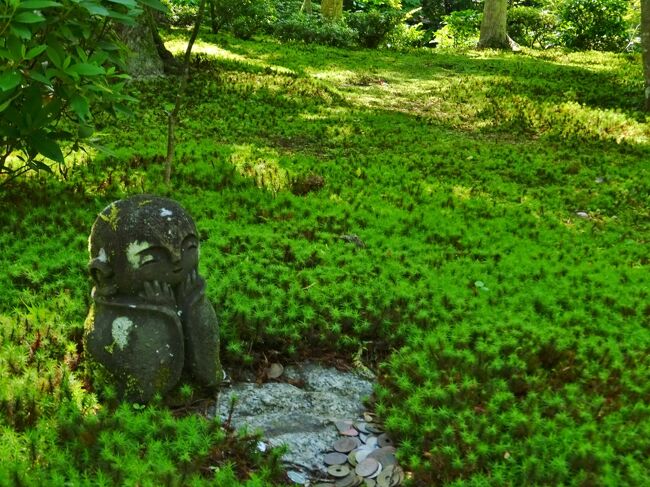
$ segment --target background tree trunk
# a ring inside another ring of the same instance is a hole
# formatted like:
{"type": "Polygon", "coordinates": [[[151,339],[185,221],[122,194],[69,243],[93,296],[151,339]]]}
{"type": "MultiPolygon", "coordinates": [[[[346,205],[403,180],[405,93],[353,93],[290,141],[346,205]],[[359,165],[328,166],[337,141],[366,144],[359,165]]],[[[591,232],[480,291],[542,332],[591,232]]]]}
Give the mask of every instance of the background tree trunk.
{"type": "Polygon", "coordinates": [[[511,49],[511,46],[506,31],[507,4],[507,0],[485,0],[483,18],[480,30],[480,36],[478,48],[511,49]]]}
{"type": "Polygon", "coordinates": [[[160,75],[164,72],[178,71],[178,66],[171,52],[166,49],[163,42],[158,33],[156,21],[150,11],[146,9],[133,26],[116,26],[116,32],[120,40],[126,45],[130,52],[126,60],[127,73],[134,77],[160,75]]]}
{"type": "Polygon", "coordinates": [[[321,5],[321,13],[324,18],[328,20],[333,21],[338,20],[342,18],[343,6],[343,0],[322,0],[321,5]]]}
{"type": "Polygon", "coordinates": [[[161,75],[164,71],[163,61],[160,57],[152,35],[147,17],[147,12],[144,12],[138,19],[136,24],[129,26],[117,26],[115,30],[118,37],[126,46],[129,52],[126,58],[126,70],[128,74],[134,77],[157,75],[161,75]]]}
{"type": "Polygon", "coordinates": [[[303,2],[300,11],[308,14],[312,14],[313,13],[312,4],[311,0],[303,0],[303,2]]]}
{"type": "Polygon", "coordinates": [[[650,111],[650,0],[641,0],[641,23],[642,57],[644,69],[645,85],[645,107],[647,111],[650,111]]]}

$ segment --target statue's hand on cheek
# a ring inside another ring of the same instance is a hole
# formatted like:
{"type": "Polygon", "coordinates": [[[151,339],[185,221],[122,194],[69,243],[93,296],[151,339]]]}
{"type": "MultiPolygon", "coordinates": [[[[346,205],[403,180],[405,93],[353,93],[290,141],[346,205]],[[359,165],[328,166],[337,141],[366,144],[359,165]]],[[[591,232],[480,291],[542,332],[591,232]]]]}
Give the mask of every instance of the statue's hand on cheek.
{"type": "Polygon", "coordinates": [[[167,306],[172,308],[176,308],[176,299],[172,288],[166,282],[152,281],[145,281],[143,285],[143,291],[140,293],[140,297],[144,298],[148,302],[153,304],[167,306]]]}
{"type": "Polygon", "coordinates": [[[184,281],[179,285],[177,293],[177,300],[179,308],[183,310],[197,302],[203,294],[204,284],[203,279],[198,274],[196,269],[188,273],[188,275],[184,281]]]}

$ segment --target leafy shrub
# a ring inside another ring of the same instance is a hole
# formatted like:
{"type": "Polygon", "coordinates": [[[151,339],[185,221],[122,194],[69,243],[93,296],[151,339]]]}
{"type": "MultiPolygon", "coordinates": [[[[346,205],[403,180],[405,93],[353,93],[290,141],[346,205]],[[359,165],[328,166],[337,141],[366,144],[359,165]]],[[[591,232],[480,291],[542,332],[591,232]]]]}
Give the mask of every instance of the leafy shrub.
{"type": "Polygon", "coordinates": [[[627,45],[627,29],[624,17],[627,12],[627,0],[563,0],[558,7],[558,13],[561,21],[560,28],[562,42],[568,47],[578,49],[587,49],[619,51],[627,45]]]}
{"type": "MultiPolygon", "coordinates": [[[[0,174],[16,175],[29,170],[51,170],[45,159],[62,164],[64,159],[60,146],[61,141],[78,141],[90,137],[94,130],[91,109],[95,106],[104,110],[113,110],[129,99],[123,92],[125,75],[118,74],[123,58],[109,24],[133,24],[142,10],[135,1],[116,2],[105,5],[99,0],[79,2],[71,0],[10,0],[0,4],[0,30],[3,34],[0,43],[0,170],[0,174]],[[11,154],[18,162],[12,165],[7,162],[11,154]],[[64,119],[64,124],[55,126],[64,119]]],[[[140,0],[141,4],[164,8],[157,0],[140,0]]]]}
{"type": "Polygon", "coordinates": [[[346,19],[349,27],[355,30],[358,42],[361,46],[369,48],[375,48],[382,44],[385,40],[396,27],[396,26],[402,22],[402,16],[399,12],[393,11],[387,11],[383,12],[376,10],[371,10],[367,12],[357,12],[349,14],[346,19]]]}
{"type": "Polygon", "coordinates": [[[283,19],[279,19],[274,28],[274,34],[280,39],[286,41],[301,41],[307,43],[314,43],[327,45],[335,47],[348,47],[353,45],[356,35],[354,30],[349,27],[343,22],[326,22],[320,16],[297,13],[283,19]]]}
{"type": "Polygon", "coordinates": [[[530,47],[537,45],[543,48],[550,46],[557,38],[557,29],[558,25],[556,16],[548,11],[533,7],[523,6],[516,6],[508,9],[507,20],[507,30],[510,37],[518,43],[530,47]]]}
{"type": "Polygon", "coordinates": [[[472,9],[456,11],[443,17],[444,26],[437,31],[435,39],[439,47],[469,47],[476,44],[478,40],[479,33],[482,17],[482,13],[472,9]]]}
{"type": "Polygon", "coordinates": [[[212,32],[216,34],[224,27],[229,27],[236,36],[247,39],[256,33],[263,31],[274,16],[275,11],[271,0],[211,0],[209,8],[212,32]]]}
{"type": "MultiPolygon", "coordinates": [[[[277,14],[277,18],[285,18],[300,11],[303,4],[303,0],[272,0],[273,6],[277,14]]],[[[319,4],[315,2],[312,2],[312,7],[316,12],[319,7],[319,4]]]]}
{"type": "Polygon", "coordinates": [[[475,8],[475,2],[471,0],[422,0],[421,4],[422,8],[422,12],[428,23],[431,29],[436,30],[442,27],[444,23],[444,17],[456,11],[467,10],[475,8]]]}
{"type": "Polygon", "coordinates": [[[344,0],[344,9],[351,11],[361,11],[365,12],[374,11],[397,11],[401,9],[403,1],[397,0],[344,0]]]}
{"type": "Polygon", "coordinates": [[[425,42],[426,31],[422,30],[422,24],[418,23],[413,25],[409,25],[403,22],[396,25],[387,38],[386,43],[387,46],[395,49],[403,49],[423,46],[425,42]]]}
{"type": "Polygon", "coordinates": [[[198,10],[198,3],[194,0],[162,0],[167,7],[168,11],[166,18],[172,26],[189,26],[194,24],[198,10]]]}

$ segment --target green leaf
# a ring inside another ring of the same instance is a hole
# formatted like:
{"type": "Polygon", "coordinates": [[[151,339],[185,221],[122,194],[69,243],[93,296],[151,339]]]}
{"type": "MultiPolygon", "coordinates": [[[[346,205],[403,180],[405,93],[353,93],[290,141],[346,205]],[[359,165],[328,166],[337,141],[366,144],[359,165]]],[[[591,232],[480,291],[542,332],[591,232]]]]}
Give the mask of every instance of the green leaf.
{"type": "Polygon", "coordinates": [[[57,142],[49,138],[45,131],[40,130],[29,137],[27,141],[31,149],[56,162],[63,163],[64,161],[64,156],[57,142]]]}
{"type": "Polygon", "coordinates": [[[19,12],[13,19],[13,21],[20,23],[26,24],[37,23],[44,21],[46,19],[42,15],[31,12],[19,12]]]}
{"type": "Polygon", "coordinates": [[[40,82],[49,86],[51,86],[51,80],[42,74],[34,71],[30,72],[29,72],[28,76],[32,79],[40,82]]]}
{"type": "Polygon", "coordinates": [[[70,101],[70,105],[79,118],[83,121],[90,114],[89,109],[89,104],[87,99],[81,95],[75,94],[70,101]]]}
{"type": "Polygon", "coordinates": [[[14,62],[18,63],[24,59],[25,53],[25,47],[24,43],[20,41],[18,37],[14,36],[10,36],[6,41],[6,46],[9,50],[11,55],[14,62]]]}
{"type": "Polygon", "coordinates": [[[2,103],[0,103],[0,112],[2,112],[7,109],[15,97],[12,97],[2,103]]]}
{"type": "Polygon", "coordinates": [[[41,45],[35,47],[31,49],[26,53],[25,58],[26,60],[30,60],[36,57],[42,53],[47,49],[47,45],[41,45]]]}
{"type": "Polygon", "coordinates": [[[86,63],[78,63],[73,65],[66,69],[66,73],[72,73],[85,76],[93,76],[105,74],[105,71],[103,67],[92,64],[86,63]]]}
{"type": "Polygon", "coordinates": [[[12,90],[19,85],[22,79],[21,74],[17,71],[12,71],[4,74],[0,76],[0,90],[7,92],[12,90]]]}
{"type": "Polygon", "coordinates": [[[134,16],[124,14],[111,10],[109,14],[111,18],[119,21],[122,23],[129,25],[133,25],[135,24],[135,20],[134,16]]]}
{"type": "Polygon", "coordinates": [[[57,67],[61,67],[64,59],[61,50],[54,46],[51,45],[47,47],[47,53],[48,57],[53,63],[57,67]]]}
{"type": "Polygon", "coordinates": [[[18,9],[29,10],[48,8],[55,7],[62,7],[62,4],[54,1],[48,0],[29,0],[22,2],[18,5],[18,9]]]}
{"type": "Polygon", "coordinates": [[[83,139],[90,137],[94,132],[94,127],[90,125],[84,125],[79,125],[78,132],[78,136],[83,139]]]}
{"type": "Polygon", "coordinates": [[[26,40],[30,40],[32,37],[32,33],[30,29],[23,25],[17,24],[13,24],[10,28],[11,32],[17,37],[26,40]]]}
{"type": "Polygon", "coordinates": [[[90,14],[94,15],[105,16],[109,16],[110,14],[109,10],[102,6],[94,2],[82,2],[80,5],[86,9],[90,14]]]}
{"type": "Polygon", "coordinates": [[[158,0],[138,0],[141,5],[144,5],[158,11],[163,12],[167,12],[168,8],[158,0]]]}
{"type": "Polygon", "coordinates": [[[33,169],[38,170],[43,170],[50,173],[53,173],[52,168],[44,163],[43,161],[31,159],[28,163],[33,169]]]}
{"type": "Polygon", "coordinates": [[[109,0],[110,2],[118,4],[124,5],[131,8],[137,6],[137,2],[134,0],[109,0]]]}

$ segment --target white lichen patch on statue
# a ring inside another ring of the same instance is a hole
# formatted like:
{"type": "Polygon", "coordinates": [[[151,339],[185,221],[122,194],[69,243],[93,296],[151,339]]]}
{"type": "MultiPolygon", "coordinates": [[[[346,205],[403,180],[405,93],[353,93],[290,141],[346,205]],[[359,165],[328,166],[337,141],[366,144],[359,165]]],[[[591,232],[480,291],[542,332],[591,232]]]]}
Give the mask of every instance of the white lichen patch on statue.
{"type": "Polygon", "coordinates": [[[127,247],[126,252],[127,259],[131,265],[134,269],[138,269],[141,264],[139,253],[144,250],[150,247],[151,243],[145,242],[135,241],[130,243],[127,247]]]}
{"type": "Polygon", "coordinates": [[[133,322],[127,317],[121,316],[123,317],[117,317],[112,323],[112,328],[111,330],[114,343],[122,350],[128,345],[130,331],[133,326],[133,322]]]}
{"type": "Polygon", "coordinates": [[[104,248],[101,248],[99,251],[97,259],[101,262],[106,263],[108,262],[108,259],[107,254],[104,248]]]}
{"type": "Polygon", "coordinates": [[[161,217],[168,217],[173,215],[173,212],[165,208],[162,208],[160,214],[161,217]]]}

